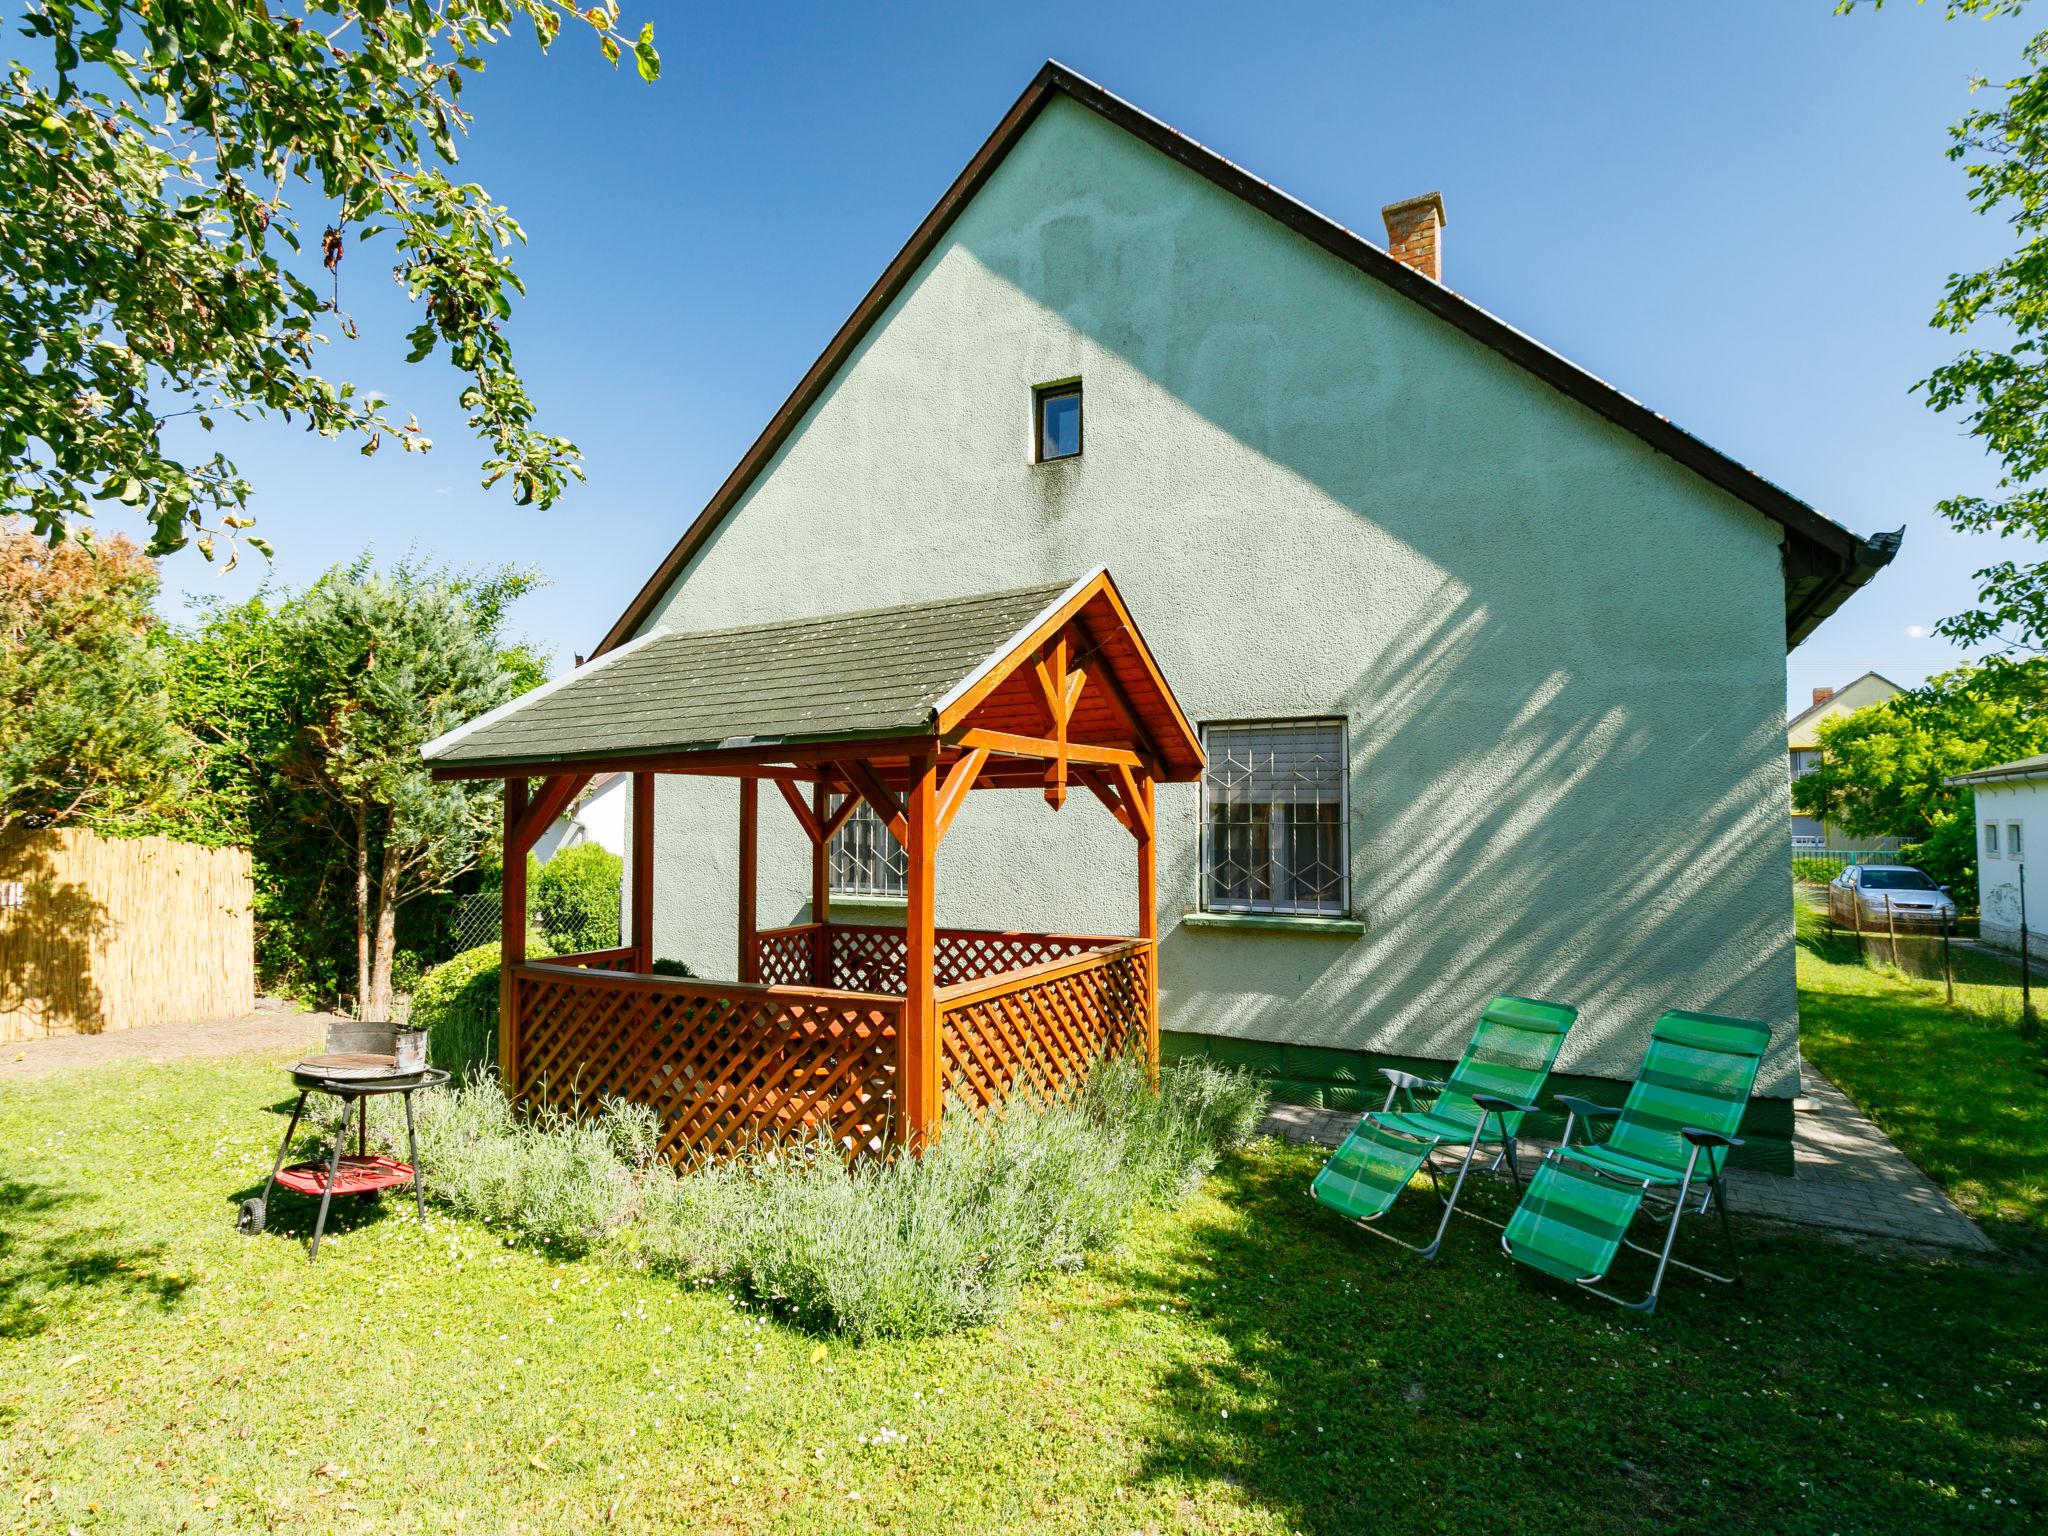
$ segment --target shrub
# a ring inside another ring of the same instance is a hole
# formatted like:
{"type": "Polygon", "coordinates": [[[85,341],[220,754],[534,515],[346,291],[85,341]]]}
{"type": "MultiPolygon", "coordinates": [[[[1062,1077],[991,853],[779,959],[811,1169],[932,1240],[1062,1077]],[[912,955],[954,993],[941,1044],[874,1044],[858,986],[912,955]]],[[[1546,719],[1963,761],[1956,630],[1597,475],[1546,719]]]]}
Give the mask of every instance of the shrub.
{"type": "Polygon", "coordinates": [[[614,1117],[609,1111],[587,1122],[544,1113],[525,1119],[516,1117],[497,1083],[484,1077],[424,1098],[418,1132],[422,1156],[433,1175],[429,1188],[442,1200],[486,1222],[507,1224],[530,1236],[572,1250],[588,1247],[615,1229],[632,1209],[633,1185],[629,1170],[615,1155],[614,1117]]]}
{"type": "Polygon", "coordinates": [[[849,1170],[839,1149],[823,1141],[683,1176],[660,1175],[645,1187],[637,1245],[648,1260],[673,1272],[734,1282],[803,1326],[832,1329],[858,1339],[925,1336],[988,1322],[1012,1308],[1019,1287],[1035,1274],[1079,1266],[1089,1254],[1114,1245],[1138,1208],[1184,1198],[1225,1147],[1245,1139],[1264,1116],[1267,1092],[1251,1074],[1193,1061],[1165,1068],[1156,1097],[1138,1061],[1104,1063],[1080,1098],[1069,1104],[1014,1102],[1006,1114],[981,1123],[956,1113],[937,1146],[918,1158],[859,1158],[849,1170]]]}
{"type": "Polygon", "coordinates": [[[1842,863],[1837,860],[1815,857],[1794,857],[1792,861],[1792,872],[1794,881],[1810,885],[1825,886],[1841,873],[1842,863]]]}
{"type": "MultiPolygon", "coordinates": [[[[410,1023],[428,1031],[428,1059],[461,1079],[481,1067],[494,1066],[497,1055],[497,1031],[500,1001],[499,976],[500,946],[496,942],[469,949],[426,971],[412,992],[410,1023]]],[[[544,956],[554,952],[543,935],[528,933],[528,955],[544,956]]]]}
{"type": "Polygon", "coordinates": [[[534,876],[531,891],[535,919],[556,953],[569,954],[612,948],[619,945],[623,860],[600,844],[585,842],[557,852],[534,876]]]}
{"type": "Polygon", "coordinates": [[[1076,1267],[1119,1240],[1138,1209],[1185,1198],[1224,1149],[1249,1137],[1265,1113],[1266,1089],[1250,1073],[1187,1060],[1165,1068],[1155,1096],[1141,1062],[1120,1059],[1102,1065],[1085,1091],[1066,1104],[1013,1101],[1006,1113],[981,1122],[957,1110],[937,1145],[919,1157],[857,1157],[851,1166],[830,1139],[756,1153],[680,1176],[654,1163],[659,1125],[648,1108],[614,1099],[582,1121],[544,1111],[527,1122],[515,1117],[495,1082],[479,1078],[433,1099],[421,1127],[421,1151],[434,1171],[429,1192],[464,1212],[573,1249],[608,1241],[619,1255],[677,1277],[735,1284],[803,1327],[834,1330],[857,1340],[934,1335],[995,1320],[1014,1307],[1020,1287],[1035,1275],[1076,1267]]]}

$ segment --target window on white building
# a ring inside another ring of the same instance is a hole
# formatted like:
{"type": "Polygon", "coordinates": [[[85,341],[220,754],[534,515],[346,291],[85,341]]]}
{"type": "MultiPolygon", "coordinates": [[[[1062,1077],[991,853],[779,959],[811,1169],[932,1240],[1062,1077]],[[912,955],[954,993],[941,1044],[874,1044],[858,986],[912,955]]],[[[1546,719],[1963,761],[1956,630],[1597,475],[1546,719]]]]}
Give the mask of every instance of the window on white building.
{"type": "Polygon", "coordinates": [[[2011,822],[2006,825],[2006,855],[2013,858],[2022,858],[2022,838],[2021,823],[2011,822]]]}
{"type": "MultiPolygon", "coordinates": [[[[903,897],[907,895],[907,854],[869,804],[861,802],[834,834],[829,844],[829,890],[835,895],[903,897]]],[[[836,810],[840,797],[834,797],[832,804],[836,810]]]]}
{"type": "Polygon", "coordinates": [[[1203,728],[1207,765],[1203,783],[1202,906],[1206,911],[1341,916],[1348,914],[1347,762],[1343,721],[1320,720],[1263,724],[1217,724],[1203,728]]]}
{"type": "Polygon", "coordinates": [[[1992,822],[1988,822],[1983,825],[1984,843],[1984,855],[1989,858],[1998,858],[2000,853],[1998,824],[1992,822]]]}

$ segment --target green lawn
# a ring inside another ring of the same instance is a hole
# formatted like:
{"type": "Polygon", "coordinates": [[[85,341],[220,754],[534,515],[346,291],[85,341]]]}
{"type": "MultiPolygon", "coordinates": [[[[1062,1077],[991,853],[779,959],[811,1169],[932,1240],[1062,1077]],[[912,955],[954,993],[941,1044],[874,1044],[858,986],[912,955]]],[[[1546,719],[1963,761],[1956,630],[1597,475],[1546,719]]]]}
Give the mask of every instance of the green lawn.
{"type": "Polygon", "coordinates": [[[786,1330],[720,1294],[687,1289],[595,1257],[560,1261],[434,1213],[423,1230],[402,1200],[352,1211],[313,1269],[288,1233],[306,1209],[283,1196],[263,1238],[232,1233],[235,1202],[262,1179],[285,1106],[272,1064],[108,1067],[0,1090],[0,1530],[68,1531],[1225,1532],[1499,1531],[2025,1531],[2048,1500],[2048,1290],[2032,1262],[1892,1261],[1819,1240],[1748,1232],[1753,1286],[1739,1293],[1676,1279],[1652,1321],[1569,1295],[1501,1260],[1490,1229],[1465,1222],[1442,1262],[1427,1266],[1334,1220],[1304,1198],[1315,1158],[1270,1146],[1230,1160],[1188,1207],[1144,1219],[1121,1258],[1029,1291],[1024,1309],[1004,1325],[942,1340],[854,1348],[786,1330]]]}
{"type": "Polygon", "coordinates": [[[2000,1243],[2048,1258],[2048,1040],[2024,1041],[2017,1028],[2017,973],[2000,959],[1976,953],[1958,957],[1957,1007],[1946,1006],[1941,983],[1901,977],[1883,964],[1880,947],[1877,968],[1858,962],[1853,938],[1831,934],[1814,913],[1801,911],[1801,1046],[1808,1057],[1854,1099],[1916,1163],[1935,1177],[2000,1243]]]}

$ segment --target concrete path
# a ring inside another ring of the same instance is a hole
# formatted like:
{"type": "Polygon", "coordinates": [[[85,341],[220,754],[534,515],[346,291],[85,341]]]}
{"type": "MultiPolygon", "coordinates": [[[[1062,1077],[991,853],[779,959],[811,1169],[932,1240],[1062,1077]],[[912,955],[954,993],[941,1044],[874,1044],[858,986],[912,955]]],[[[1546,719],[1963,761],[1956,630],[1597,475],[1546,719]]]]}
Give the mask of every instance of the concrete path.
{"type": "MultiPolygon", "coordinates": [[[[1880,1239],[1977,1252],[1994,1252],[1996,1247],[1977,1226],[1811,1063],[1801,1058],[1803,1096],[1795,1102],[1795,1174],[1791,1177],[1740,1169],[1732,1171],[1728,1181],[1731,1209],[1738,1213],[1832,1231],[1859,1239],[1880,1239]]],[[[1288,1141],[1337,1146],[1357,1121],[1357,1114],[1276,1104],[1263,1129],[1288,1141]]]]}
{"type": "Polygon", "coordinates": [[[329,1014],[303,1011],[288,1003],[266,999],[254,1012],[236,1019],[145,1026],[127,1030],[0,1043],[0,1083],[44,1077],[59,1070],[121,1060],[141,1060],[156,1063],[260,1053],[284,1055],[321,1046],[329,1014]]]}

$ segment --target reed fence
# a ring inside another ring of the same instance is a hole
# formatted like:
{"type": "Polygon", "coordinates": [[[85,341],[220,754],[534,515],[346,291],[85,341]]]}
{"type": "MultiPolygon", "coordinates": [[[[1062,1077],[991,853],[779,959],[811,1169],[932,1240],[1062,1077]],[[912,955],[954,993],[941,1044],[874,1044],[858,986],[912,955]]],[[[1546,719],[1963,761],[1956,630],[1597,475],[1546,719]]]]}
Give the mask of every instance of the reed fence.
{"type": "Polygon", "coordinates": [[[254,948],[250,859],[246,850],[204,848],[163,838],[109,839],[77,828],[20,833],[0,842],[0,1042],[118,1030],[146,1024],[231,1017],[250,1011],[254,1003],[254,948]]]}

